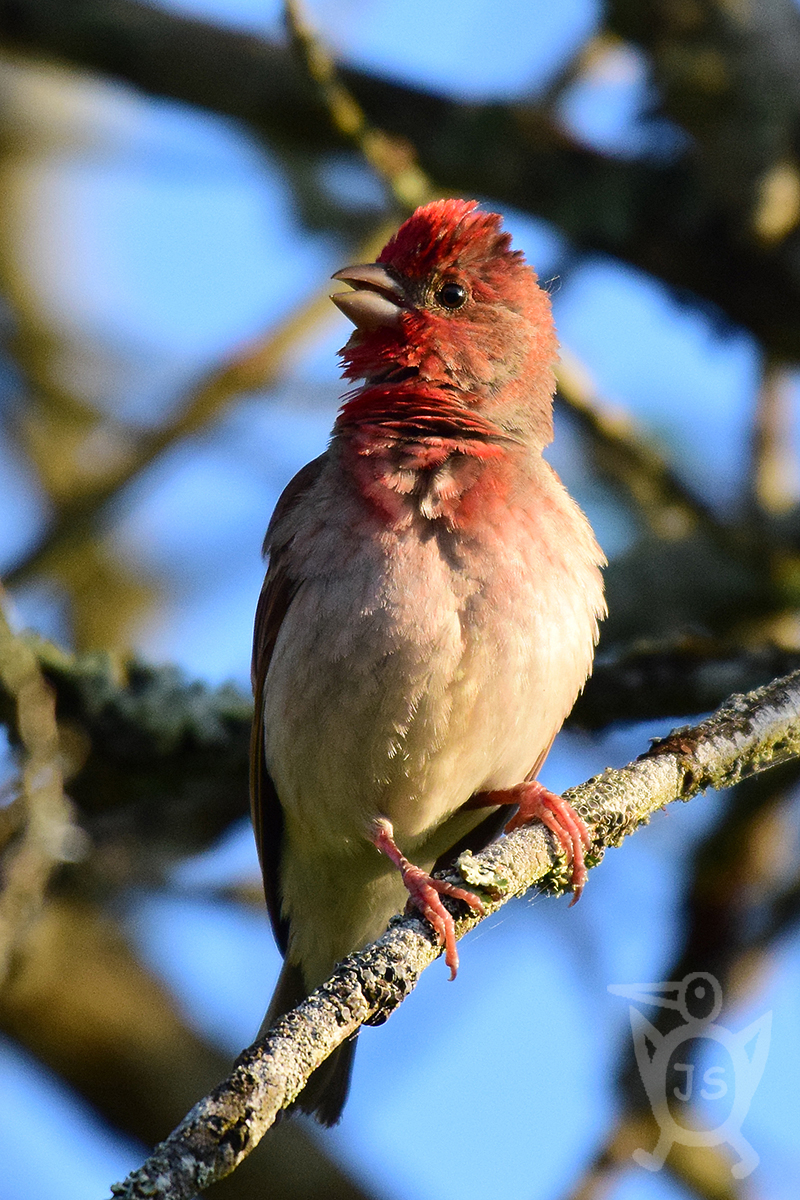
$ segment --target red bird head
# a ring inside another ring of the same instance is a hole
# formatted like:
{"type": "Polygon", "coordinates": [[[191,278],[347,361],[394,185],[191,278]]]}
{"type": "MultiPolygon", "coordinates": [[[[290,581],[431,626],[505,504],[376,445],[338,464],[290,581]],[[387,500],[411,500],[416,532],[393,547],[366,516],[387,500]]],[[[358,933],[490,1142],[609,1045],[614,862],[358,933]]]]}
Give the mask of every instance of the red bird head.
{"type": "Polygon", "coordinates": [[[443,200],[418,208],[384,247],[376,263],[345,268],[332,276],[356,290],[331,297],[357,328],[342,352],[345,377],[365,380],[365,388],[403,383],[405,394],[413,384],[426,390],[442,389],[505,430],[542,446],[552,439],[551,410],[557,347],[549,300],[521,252],[510,249],[511,236],[501,230],[501,216],[479,211],[475,201],[443,200]]]}

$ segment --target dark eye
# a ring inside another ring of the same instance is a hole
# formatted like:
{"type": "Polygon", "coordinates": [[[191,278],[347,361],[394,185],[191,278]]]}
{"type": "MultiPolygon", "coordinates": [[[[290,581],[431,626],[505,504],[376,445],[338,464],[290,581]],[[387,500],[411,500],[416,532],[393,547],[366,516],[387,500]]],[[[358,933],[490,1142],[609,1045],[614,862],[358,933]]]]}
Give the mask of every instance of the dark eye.
{"type": "Polygon", "coordinates": [[[435,298],[438,303],[444,307],[450,309],[457,309],[461,307],[465,304],[468,297],[466,289],[459,283],[451,281],[445,283],[439,288],[435,294],[435,298]]]}

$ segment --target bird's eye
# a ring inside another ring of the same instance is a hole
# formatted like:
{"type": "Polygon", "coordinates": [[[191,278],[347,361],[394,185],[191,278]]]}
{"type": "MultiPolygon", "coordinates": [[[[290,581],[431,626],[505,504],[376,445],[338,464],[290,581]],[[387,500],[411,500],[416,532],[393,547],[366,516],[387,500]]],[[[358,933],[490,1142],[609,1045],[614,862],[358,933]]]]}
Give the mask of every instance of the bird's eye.
{"type": "Polygon", "coordinates": [[[451,281],[445,283],[439,288],[435,294],[435,300],[444,307],[450,309],[456,309],[460,308],[465,304],[468,297],[466,289],[460,284],[456,282],[451,281]]]}

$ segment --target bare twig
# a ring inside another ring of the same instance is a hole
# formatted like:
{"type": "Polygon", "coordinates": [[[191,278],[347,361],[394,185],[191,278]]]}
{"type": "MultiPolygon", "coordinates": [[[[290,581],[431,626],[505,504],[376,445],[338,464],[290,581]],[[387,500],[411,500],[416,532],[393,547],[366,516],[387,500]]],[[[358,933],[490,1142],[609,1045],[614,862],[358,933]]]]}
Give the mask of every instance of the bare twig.
{"type": "Polygon", "coordinates": [[[266,386],[276,378],[285,356],[298,339],[308,333],[331,309],[326,289],[304,303],[265,337],[246,347],[192,390],[173,418],[155,432],[142,438],[130,457],[93,487],[61,509],[55,521],[21,560],[6,572],[6,585],[17,585],[84,540],[107,515],[109,508],[123,488],[142,473],[163,452],[181,440],[198,432],[220,417],[233,400],[247,391],[266,386]]]}
{"type": "Polygon", "coordinates": [[[370,123],[363,108],[341,78],[332,57],[311,25],[301,0],[284,0],[285,19],[294,44],[309,76],[318,89],[335,129],[358,148],[365,159],[385,183],[401,210],[409,212],[437,195],[419,163],[413,145],[408,139],[390,135],[370,123]]]}
{"type": "Polygon", "coordinates": [[[53,869],[67,856],[72,829],[70,809],[63,793],[58,738],[53,695],[43,678],[31,647],[13,634],[2,607],[3,594],[0,588],[0,684],[14,698],[16,707],[16,729],[25,755],[21,781],[21,798],[25,811],[25,825],[18,842],[6,850],[0,894],[0,987],[4,983],[14,954],[40,910],[53,869]]]}
{"type": "Polygon", "coordinates": [[[706,532],[720,545],[738,555],[742,553],[742,541],[737,532],[720,521],[709,506],[685,484],[671,466],[646,438],[626,411],[605,401],[598,395],[586,370],[580,362],[567,351],[562,350],[562,360],[557,370],[558,394],[589,439],[605,472],[615,481],[622,485],[637,504],[638,510],[657,535],[668,540],[680,540],[699,528],[706,532]]]}
{"type": "MultiPolygon", "coordinates": [[[[387,933],[367,949],[346,959],[328,981],[240,1057],[231,1075],[195,1108],[137,1172],[111,1190],[118,1200],[140,1200],[155,1195],[182,1200],[228,1174],[251,1151],[282,1110],[298,1095],[312,1071],[364,1023],[387,1015],[413,989],[422,971],[441,953],[426,923],[412,915],[393,920],[387,933]]],[[[709,786],[726,787],[765,768],[800,756],[800,671],[746,696],[735,696],[713,716],[696,727],[677,730],[636,761],[573,789],[566,795],[592,828],[596,860],[607,846],[616,845],[660,807],[676,799],[687,800],[709,786]]],[[[491,846],[473,861],[493,883],[486,899],[486,916],[535,884],[561,886],[565,871],[541,825],[521,829],[491,846]]],[[[472,914],[456,921],[459,937],[480,922],[472,914]]]]}

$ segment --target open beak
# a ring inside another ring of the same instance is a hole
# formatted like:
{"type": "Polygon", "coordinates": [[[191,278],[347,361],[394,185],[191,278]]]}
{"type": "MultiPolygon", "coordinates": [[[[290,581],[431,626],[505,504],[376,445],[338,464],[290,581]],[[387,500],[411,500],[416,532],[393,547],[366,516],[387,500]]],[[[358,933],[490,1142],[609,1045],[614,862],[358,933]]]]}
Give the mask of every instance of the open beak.
{"type": "Polygon", "coordinates": [[[403,289],[381,264],[373,263],[347,267],[335,273],[332,278],[350,285],[355,290],[333,294],[331,299],[350,321],[360,330],[368,330],[399,325],[404,305],[403,289]]]}

